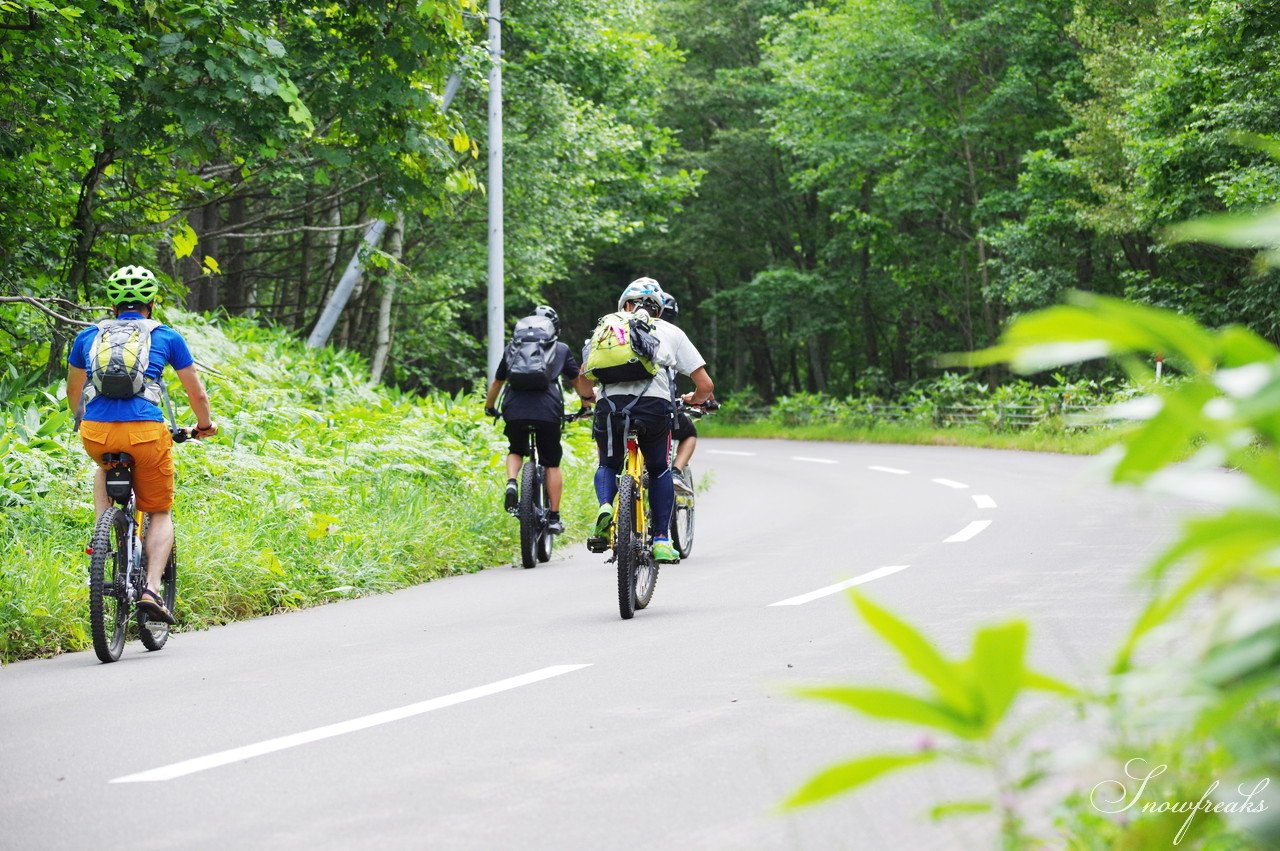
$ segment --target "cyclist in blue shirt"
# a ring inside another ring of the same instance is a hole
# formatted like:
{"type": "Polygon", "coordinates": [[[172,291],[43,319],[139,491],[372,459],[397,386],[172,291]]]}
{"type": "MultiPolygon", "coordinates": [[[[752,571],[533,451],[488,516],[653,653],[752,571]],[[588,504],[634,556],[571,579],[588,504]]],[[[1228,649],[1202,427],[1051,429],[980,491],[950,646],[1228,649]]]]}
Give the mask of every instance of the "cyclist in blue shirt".
{"type": "MultiPolygon", "coordinates": [[[[193,436],[200,438],[218,433],[212,420],[208,396],[196,372],[194,360],[182,335],[161,323],[151,331],[148,364],[144,374],[150,387],[130,398],[109,398],[96,392],[88,375],[90,352],[100,328],[93,326],[78,334],[68,355],[67,401],[76,420],[84,449],[98,464],[93,493],[96,516],[111,505],[105,489],[105,469],[101,460],[105,453],[128,452],[134,459],[133,483],[138,508],[150,515],[144,546],[147,563],[147,587],[138,603],[150,616],[171,624],[175,621],[160,595],[160,581],[175,539],[171,512],[174,499],[173,439],[160,408],[159,382],[166,365],[174,368],[198,421],[193,436]]],[[[105,288],[118,320],[149,320],[159,288],[155,274],[141,266],[125,266],[112,273],[105,288]]]]}

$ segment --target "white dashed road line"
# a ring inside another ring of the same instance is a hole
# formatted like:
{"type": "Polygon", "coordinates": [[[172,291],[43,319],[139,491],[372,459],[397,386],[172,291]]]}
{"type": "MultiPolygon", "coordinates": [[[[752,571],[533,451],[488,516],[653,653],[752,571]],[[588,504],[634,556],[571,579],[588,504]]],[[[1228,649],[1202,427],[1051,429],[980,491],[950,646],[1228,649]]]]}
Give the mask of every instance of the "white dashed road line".
{"type": "Polygon", "coordinates": [[[709,449],[708,448],[707,453],[714,454],[745,457],[754,457],[757,453],[752,452],[709,449]]]}
{"type": "Polygon", "coordinates": [[[835,460],[809,457],[799,456],[793,456],[790,460],[805,462],[827,464],[838,464],[839,462],[835,460]]]}
{"type": "Polygon", "coordinates": [[[890,575],[906,568],[910,565],[895,565],[880,568],[839,583],[818,590],[770,604],[769,607],[780,606],[796,606],[837,593],[848,588],[890,575]]]}
{"type": "Polygon", "coordinates": [[[944,543],[964,542],[971,539],[991,525],[992,521],[988,520],[972,522],[959,532],[944,540],[944,543]]]}
{"type": "Polygon", "coordinates": [[[868,469],[874,471],[883,472],[898,475],[910,475],[909,471],[896,468],[881,466],[869,466],[868,469]]]}
{"type": "Polygon", "coordinates": [[[958,489],[969,489],[967,484],[944,478],[936,478],[931,480],[933,482],[948,487],[958,489]]]}
{"type": "Polygon", "coordinates": [[[518,676],[441,697],[250,745],[232,749],[113,779],[111,783],[164,781],[282,750],[400,720],[534,683],[584,668],[587,664],[552,666],[518,676]]]}
{"type": "Polygon", "coordinates": [[[997,507],[993,498],[987,495],[972,495],[972,499],[973,499],[978,508],[993,508],[997,507]]]}

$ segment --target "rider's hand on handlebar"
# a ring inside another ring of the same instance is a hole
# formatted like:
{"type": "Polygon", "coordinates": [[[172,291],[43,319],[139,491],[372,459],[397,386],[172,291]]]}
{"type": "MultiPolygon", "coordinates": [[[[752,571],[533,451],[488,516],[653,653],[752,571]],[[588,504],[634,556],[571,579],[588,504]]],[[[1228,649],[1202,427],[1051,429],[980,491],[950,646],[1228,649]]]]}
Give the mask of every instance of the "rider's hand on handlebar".
{"type": "Polygon", "coordinates": [[[212,422],[206,427],[202,427],[198,425],[192,428],[190,433],[193,438],[198,439],[216,435],[219,430],[217,424],[212,422]]]}
{"type": "Polygon", "coordinates": [[[696,408],[700,408],[706,411],[710,411],[718,409],[720,405],[715,399],[709,398],[701,402],[697,402],[693,401],[696,390],[681,396],[682,401],[688,406],[696,408]]]}
{"type": "Polygon", "coordinates": [[[499,411],[494,407],[490,406],[486,406],[484,410],[486,415],[497,419],[500,415],[499,411]]]}

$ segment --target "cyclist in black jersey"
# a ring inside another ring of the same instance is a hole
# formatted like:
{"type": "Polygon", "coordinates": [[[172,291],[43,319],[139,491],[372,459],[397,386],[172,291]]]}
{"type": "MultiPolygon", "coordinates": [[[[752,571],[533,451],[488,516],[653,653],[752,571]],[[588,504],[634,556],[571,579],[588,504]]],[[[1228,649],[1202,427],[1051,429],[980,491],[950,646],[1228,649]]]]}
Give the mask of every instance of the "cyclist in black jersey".
{"type": "MultiPolygon", "coordinates": [[[[506,458],[507,482],[504,497],[504,509],[515,514],[518,496],[517,480],[524,457],[529,454],[530,429],[532,429],[540,462],[545,467],[548,503],[548,532],[558,535],[565,531],[558,511],[564,486],[560,465],[562,457],[561,432],[564,410],[560,380],[553,381],[546,390],[519,390],[504,386],[508,375],[508,361],[504,353],[489,389],[485,404],[486,413],[494,417],[501,416],[505,422],[504,432],[509,442],[509,453],[506,458]],[[500,393],[502,397],[501,413],[497,406],[500,393]]],[[[594,396],[592,384],[588,379],[579,376],[580,366],[564,342],[556,342],[554,375],[570,379],[584,406],[589,405],[594,396]]],[[[546,317],[553,322],[558,336],[560,324],[556,310],[541,304],[530,315],[546,317]]]]}

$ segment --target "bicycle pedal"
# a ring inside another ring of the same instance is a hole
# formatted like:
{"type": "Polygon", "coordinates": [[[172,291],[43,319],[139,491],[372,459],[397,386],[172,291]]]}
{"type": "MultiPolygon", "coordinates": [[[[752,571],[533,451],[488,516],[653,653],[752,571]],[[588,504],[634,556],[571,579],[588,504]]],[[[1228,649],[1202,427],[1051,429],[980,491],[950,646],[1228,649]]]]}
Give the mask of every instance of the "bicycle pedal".
{"type": "Polygon", "coordinates": [[[586,543],[589,551],[593,553],[602,553],[608,550],[609,546],[609,542],[607,537],[593,537],[588,538],[586,543]]]}

